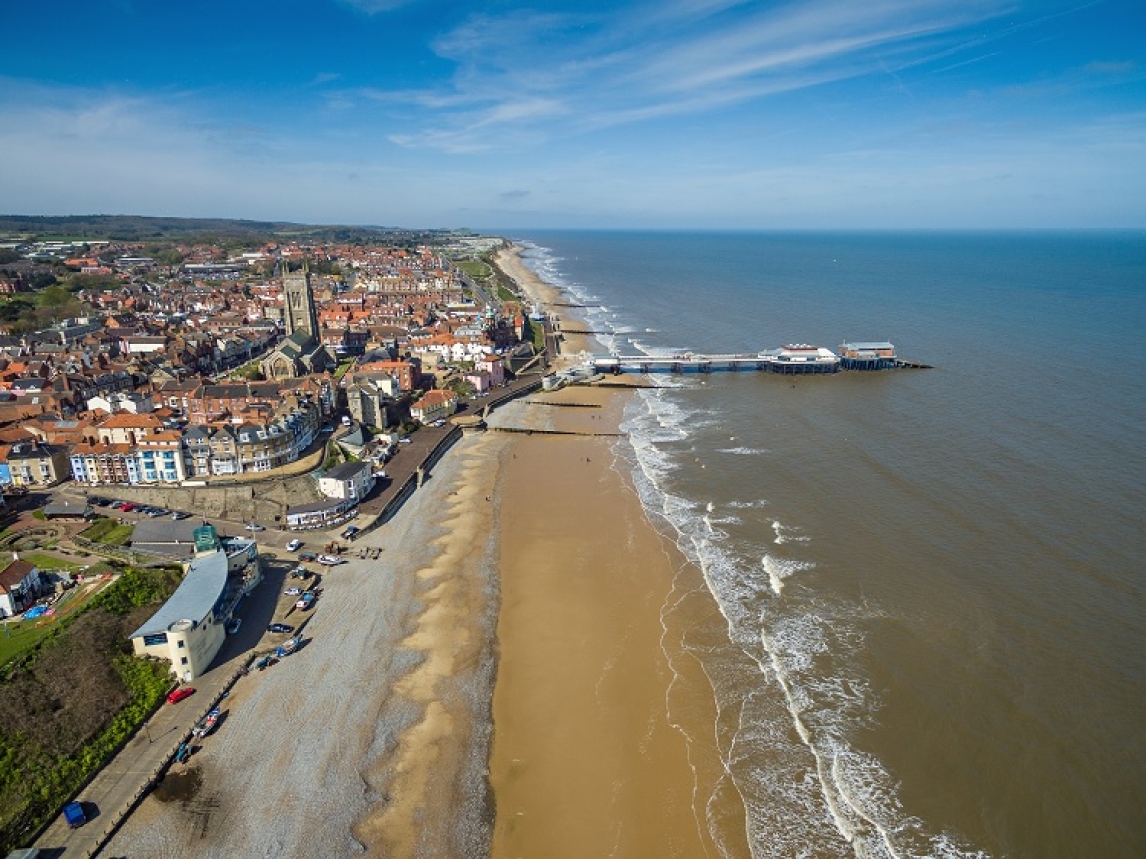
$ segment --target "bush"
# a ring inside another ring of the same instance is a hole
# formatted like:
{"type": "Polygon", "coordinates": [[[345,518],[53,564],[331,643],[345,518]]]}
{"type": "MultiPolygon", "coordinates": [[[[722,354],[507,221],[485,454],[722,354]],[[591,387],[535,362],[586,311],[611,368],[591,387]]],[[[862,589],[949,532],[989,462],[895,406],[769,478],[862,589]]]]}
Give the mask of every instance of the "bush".
{"type": "Polygon", "coordinates": [[[6,667],[0,680],[0,853],[24,844],[133,733],[161,701],[170,683],[170,667],[164,662],[131,657],[127,637],[151,610],[150,604],[163,600],[175,589],[181,576],[176,568],[128,570],[65,626],[54,630],[6,667]]]}
{"type": "Polygon", "coordinates": [[[122,546],[129,542],[134,529],[132,525],[118,523],[116,520],[104,517],[100,517],[89,527],[80,533],[79,536],[93,542],[99,542],[109,545],[122,546]]]}

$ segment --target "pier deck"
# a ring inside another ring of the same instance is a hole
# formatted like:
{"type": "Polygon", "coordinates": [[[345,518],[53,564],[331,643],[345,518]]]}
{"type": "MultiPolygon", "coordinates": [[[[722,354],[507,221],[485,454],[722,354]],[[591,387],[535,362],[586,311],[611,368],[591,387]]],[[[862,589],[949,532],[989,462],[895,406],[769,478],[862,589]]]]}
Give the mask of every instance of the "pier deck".
{"type": "MultiPolygon", "coordinates": [[[[858,366],[846,366],[840,359],[795,361],[779,360],[772,356],[733,354],[715,354],[709,355],[686,353],[680,355],[666,356],[631,355],[627,356],[591,356],[589,362],[598,373],[649,373],[658,372],[685,373],[689,372],[704,373],[719,371],[760,371],[786,375],[831,374],[847,369],[862,369],[858,366]]],[[[869,369],[930,368],[930,365],[891,357],[869,369]]]]}

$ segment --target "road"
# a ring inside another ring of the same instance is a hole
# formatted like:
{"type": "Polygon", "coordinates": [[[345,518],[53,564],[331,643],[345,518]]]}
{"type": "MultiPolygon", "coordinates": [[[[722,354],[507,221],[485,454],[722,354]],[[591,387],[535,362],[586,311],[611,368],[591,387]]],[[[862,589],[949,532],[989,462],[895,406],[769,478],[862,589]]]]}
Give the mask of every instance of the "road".
{"type": "MultiPolygon", "coordinates": [[[[254,654],[270,650],[289,636],[265,631],[271,622],[286,622],[301,630],[307,617],[294,608],[295,597],[283,595],[284,588],[297,583],[287,577],[298,561],[284,550],[287,542],[296,537],[304,541],[300,551],[317,552],[336,532],[308,532],[301,534],[279,529],[247,531],[242,523],[208,519],[223,534],[253,536],[259,543],[264,577],[235,614],[244,620],[237,634],[228,637],[210,669],[194,681],[195,695],[175,705],[164,704],[77,797],[91,818],[85,826],[71,831],[60,815],[35,843],[48,856],[86,857],[93,855],[169,764],[180,744],[189,739],[192,728],[214,705],[225,706],[225,695],[254,654]]],[[[412,435],[410,444],[400,445],[397,455],[387,464],[388,476],[360,506],[363,525],[371,521],[453,427],[424,427],[412,435]]],[[[535,382],[535,378],[518,379],[489,397],[469,400],[469,408],[476,410],[504,401],[535,382]]],[[[319,584],[323,576],[338,575],[338,567],[328,570],[309,564],[316,577],[305,584],[319,584]]],[[[132,521],[146,517],[131,511],[124,513],[100,507],[105,512],[132,521]]],[[[104,497],[115,498],[114,487],[101,487],[104,497]]]]}
{"type": "MultiPolygon", "coordinates": [[[[175,705],[163,704],[126,745],[77,797],[89,815],[89,822],[79,829],[70,830],[60,815],[34,844],[49,856],[84,857],[93,855],[114,826],[171,761],[180,744],[189,738],[191,730],[212,707],[218,705],[226,711],[226,691],[255,653],[269,650],[286,639],[288,635],[267,633],[267,626],[273,622],[286,622],[301,630],[308,616],[293,608],[296,597],[283,595],[283,590],[292,582],[287,575],[297,562],[281,550],[276,554],[260,552],[264,576],[236,613],[243,621],[238,633],[228,637],[210,669],[194,681],[195,694],[175,705]]],[[[320,575],[305,582],[311,586],[322,579],[320,575]]]]}

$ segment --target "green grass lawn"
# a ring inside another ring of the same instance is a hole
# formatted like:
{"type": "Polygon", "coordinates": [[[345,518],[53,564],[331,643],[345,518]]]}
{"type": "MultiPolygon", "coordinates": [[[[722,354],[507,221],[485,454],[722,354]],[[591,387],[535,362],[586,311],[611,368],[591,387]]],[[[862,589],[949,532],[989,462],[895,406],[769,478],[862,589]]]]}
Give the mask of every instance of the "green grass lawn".
{"type": "Polygon", "coordinates": [[[115,546],[124,546],[130,541],[134,526],[129,524],[119,524],[116,520],[108,518],[97,518],[92,525],[80,533],[79,536],[89,540],[115,546]]]}
{"type": "Polygon", "coordinates": [[[488,277],[492,272],[490,266],[483,261],[479,260],[463,260],[456,263],[457,267],[472,277],[478,279],[482,279],[488,277]]]}
{"type": "Polygon", "coordinates": [[[52,632],[58,625],[53,622],[45,622],[38,626],[35,621],[18,622],[11,622],[5,621],[0,629],[0,665],[3,665],[29,648],[52,632]]]}
{"type": "MultiPolygon", "coordinates": [[[[69,572],[76,572],[82,569],[83,565],[51,555],[34,552],[29,553],[21,553],[21,559],[26,560],[42,570],[59,570],[69,572]]],[[[93,559],[94,564],[98,559],[93,559]]]]}
{"type": "MultiPolygon", "coordinates": [[[[7,621],[0,624],[0,665],[3,665],[61,626],[61,622],[81,608],[103,588],[101,587],[88,590],[81,586],[68,591],[55,606],[55,615],[22,621],[7,621]]],[[[104,572],[114,569],[106,564],[93,564],[88,573],[98,573],[100,567],[104,572]]]]}

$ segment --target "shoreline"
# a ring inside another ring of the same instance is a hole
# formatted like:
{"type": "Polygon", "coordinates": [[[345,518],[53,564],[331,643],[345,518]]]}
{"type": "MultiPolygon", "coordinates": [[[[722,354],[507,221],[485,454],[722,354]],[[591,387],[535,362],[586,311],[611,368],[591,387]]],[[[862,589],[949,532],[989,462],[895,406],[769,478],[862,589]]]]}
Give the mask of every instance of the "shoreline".
{"type": "MultiPolygon", "coordinates": [[[[645,514],[618,433],[623,410],[635,393],[580,385],[518,399],[492,412],[494,424],[569,430],[580,435],[468,434],[454,445],[392,519],[357,542],[383,550],[374,563],[355,559],[324,575],[324,593],[307,623],[308,645],[273,669],[241,679],[227,699],[227,719],[190,761],[170,772],[195,778],[196,794],[181,804],[146,797],[105,848],[107,855],[160,855],[189,848],[199,855],[312,855],[316,843],[328,854],[394,857],[545,856],[748,856],[747,846],[725,841],[744,832],[744,809],[730,784],[713,728],[719,718],[709,682],[686,643],[699,627],[710,628],[715,608],[699,572],[645,514]],[[530,408],[531,402],[572,402],[582,408],[530,408]]],[[[522,275],[521,288],[547,306],[564,295],[534,276],[522,275]]]]}
{"type": "MultiPolygon", "coordinates": [[[[744,832],[743,804],[730,784],[712,729],[718,717],[710,684],[685,643],[699,625],[708,625],[717,611],[700,572],[650,520],[638,496],[623,448],[628,438],[612,438],[634,393],[593,386],[577,386],[531,397],[533,403],[580,404],[580,408],[527,409],[520,404],[499,411],[497,421],[600,436],[513,436],[499,469],[500,581],[490,780],[496,812],[491,850],[493,859],[527,856],[748,856],[747,845],[727,844],[729,833],[744,832]]],[[[523,266],[520,247],[512,244],[497,260],[522,289],[547,311],[567,296],[523,266]]],[[[591,337],[570,335],[569,352],[592,351],[591,337]]]]}

